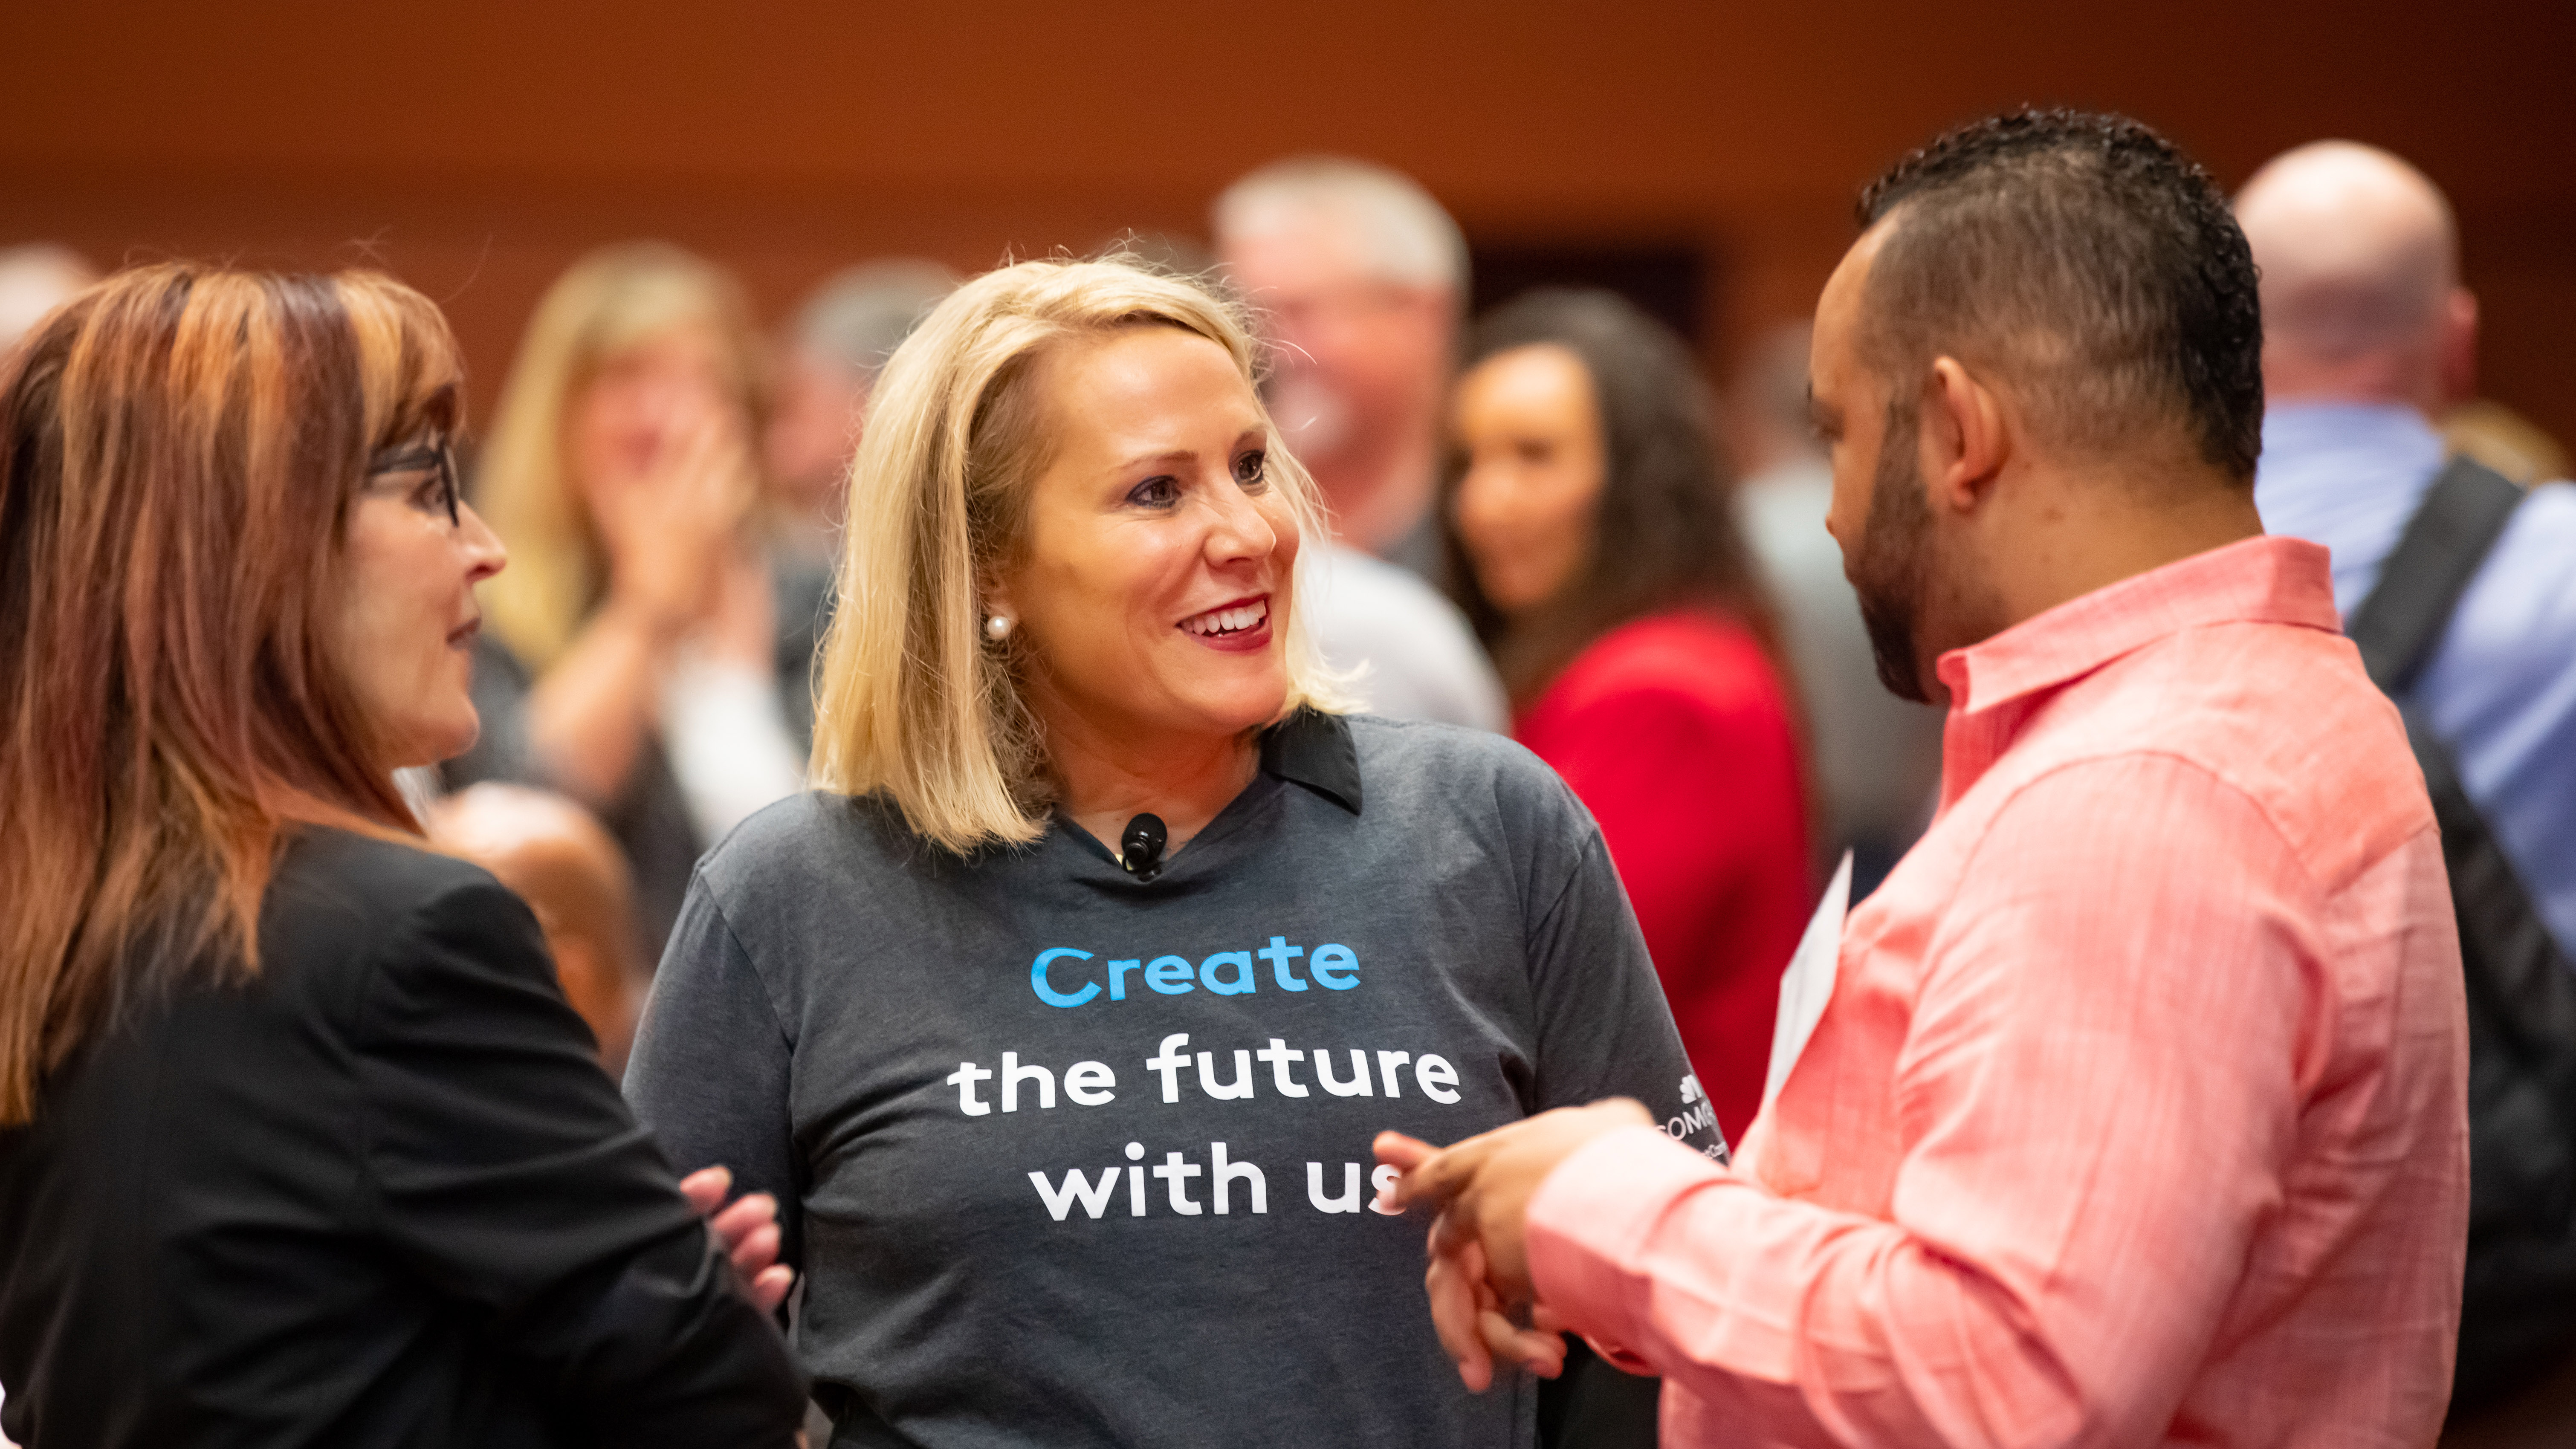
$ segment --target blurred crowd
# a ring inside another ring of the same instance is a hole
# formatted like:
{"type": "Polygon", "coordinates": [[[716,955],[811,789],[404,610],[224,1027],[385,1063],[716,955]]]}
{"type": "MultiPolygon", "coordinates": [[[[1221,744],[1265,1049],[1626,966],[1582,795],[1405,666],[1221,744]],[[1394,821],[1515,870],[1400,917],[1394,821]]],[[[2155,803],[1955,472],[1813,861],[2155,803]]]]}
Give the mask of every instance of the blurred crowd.
{"type": "MultiPolygon", "coordinates": [[[[1308,156],[1261,167],[1212,198],[1205,239],[1130,238],[1113,246],[1247,302],[1262,329],[1261,396],[1320,498],[1330,535],[1307,541],[1298,605],[1328,668],[1370,713],[1510,735],[1558,774],[1598,824],[1719,1131],[1738,1141],[1762,1105],[1784,969],[1829,878],[1867,897],[1930,825],[1942,796],[1943,712],[1892,692],[1833,531],[1836,480],[1810,414],[1808,322],[1747,338],[1717,378],[1685,339],[1614,291],[1540,287],[1471,313],[1469,248],[1458,224],[1420,184],[1368,161],[1308,156]]],[[[440,847],[483,865],[530,904],[563,989],[618,1074],[702,856],[756,813],[805,789],[815,751],[817,654],[839,602],[873,586],[846,565],[843,494],[888,357],[962,278],[919,258],[867,259],[821,281],[780,320],[762,320],[721,263],[656,240],[601,247],[556,279],[530,317],[491,414],[459,434],[446,465],[508,552],[509,566],[483,586],[472,690],[482,730],[466,754],[402,773],[402,788],[440,847]]],[[[2457,280],[2457,238],[2439,190],[2399,158],[2331,144],[2280,158],[2236,199],[2262,277],[2268,401],[2256,498],[2268,529],[2330,544],[2338,606],[2359,609],[2435,477],[2454,456],[2480,460],[2553,507],[2526,509],[2445,600],[2447,627],[2403,683],[2562,960],[2576,952],[2576,634],[2523,581],[2570,568],[2565,450],[2476,389],[2476,305],[2457,280]]],[[[0,252],[0,348],[100,275],[74,253],[35,244],[0,252]]]]}
{"type": "MultiPolygon", "coordinates": [[[[1213,200],[1208,241],[1130,234],[1107,247],[1231,287],[1266,325],[1265,401],[1326,499],[1333,525],[1306,602],[1320,648],[1375,713],[1511,733],[1560,770],[1603,823],[1688,1041],[1735,1070],[1705,1073],[1730,1134],[1750,1120],[1780,966],[1827,874],[1850,852],[1857,899],[1885,875],[1933,814],[1940,768],[1940,713],[1884,689],[1827,519],[1832,481],[1808,414],[1806,323],[1783,324],[1750,340],[1721,386],[1678,335],[1614,292],[1546,287],[1470,317],[1468,243],[1454,219],[1409,177],[1365,161],[1309,156],[1257,169],[1213,200]]],[[[877,258],[824,279],[767,333],[721,265],[662,242],[602,247],[565,272],[535,309],[492,416],[459,447],[468,493],[510,549],[512,566],[489,586],[475,682],[484,731],[469,754],[405,781],[442,838],[528,888],[613,1066],[699,854],[754,811],[801,788],[812,739],[814,655],[832,604],[840,501],[877,370],[957,277],[926,259],[877,258]]],[[[2449,373],[2401,399],[2455,451],[2528,485],[2569,475],[2562,445],[2473,386],[2474,317],[2443,342],[2449,373]]],[[[14,337],[100,274],[67,248],[31,243],[0,252],[0,338],[14,337]]],[[[2514,844],[2533,880],[2559,879],[2565,811],[2547,794],[2515,794],[2537,821],[2514,844]]],[[[2332,201],[2282,229],[2285,256],[2346,224],[2332,201]]],[[[2576,891],[2549,897],[2560,941],[2576,941],[2576,891]]],[[[2336,527],[2298,514],[2296,532],[2336,527]]]]}

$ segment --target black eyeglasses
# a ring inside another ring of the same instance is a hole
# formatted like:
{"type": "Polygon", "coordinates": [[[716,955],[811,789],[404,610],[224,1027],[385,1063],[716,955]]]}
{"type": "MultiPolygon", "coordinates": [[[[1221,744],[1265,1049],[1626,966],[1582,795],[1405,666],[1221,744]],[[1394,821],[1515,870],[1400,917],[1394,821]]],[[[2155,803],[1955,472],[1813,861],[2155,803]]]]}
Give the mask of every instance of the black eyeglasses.
{"type": "Polygon", "coordinates": [[[390,448],[378,452],[371,460],[365,476],[369,478],[415,472],[435,472],[434,492],[428,498],[430,505],[443,509],[452,527],[460,524],[461,493],[451,438],[441,435],[429,444],[390,448]]]}

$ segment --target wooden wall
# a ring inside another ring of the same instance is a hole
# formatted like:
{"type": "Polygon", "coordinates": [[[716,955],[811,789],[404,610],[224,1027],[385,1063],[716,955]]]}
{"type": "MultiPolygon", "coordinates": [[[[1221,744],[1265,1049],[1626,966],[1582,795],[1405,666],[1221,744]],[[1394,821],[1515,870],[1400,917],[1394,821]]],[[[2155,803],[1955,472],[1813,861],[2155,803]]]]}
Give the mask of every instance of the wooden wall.
{"type": "Polygon", "coordinates": [[[981,3],[627,3],[87,4],[12,5],[0,23],[0,242],[59,238],[104,261],[177,254],[309,267],[374,259],[448,303],[487,405],[533,300],[556,270],[593,243],[662,235],[729,261],[773,312],[831,267],[879,253],[923,253],[971,270],[1004,254],[1088,248],[1123,228],[1198,232],[1211,194],[1242,169],[1285,153],[1326,149],[1377,157],[1414,173],[1450,204],[1479,241],[1521,245],[1686,244],[1707,250],[1713,359],[1764,322],[1802,313],[1850,235],[1850,195],[1879,168],[1948,123],[2021,100],[2124,108],[2167,130],[2233,186],[2274,151],[2327,134],[2370,140],[2409,154],[2451,190],[2465,222],[2469,279],[2486,303],[2488,391],[2576,440],[2576,21],[2566,3],[2326,4],[2314,0],[2107,6],[2010,0],[1952,9],[1908,4],[1318,0],[1298,5],[981,3]]]}

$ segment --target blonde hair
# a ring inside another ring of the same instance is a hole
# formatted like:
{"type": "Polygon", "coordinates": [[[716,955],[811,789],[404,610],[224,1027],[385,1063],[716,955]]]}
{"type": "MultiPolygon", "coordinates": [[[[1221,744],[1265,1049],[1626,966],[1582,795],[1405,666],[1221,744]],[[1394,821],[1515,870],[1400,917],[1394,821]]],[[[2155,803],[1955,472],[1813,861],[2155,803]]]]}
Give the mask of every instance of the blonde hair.
{"type": "MultiPolygon", "coordinates": [[[[1022,547],[1028,489],[1047,462],[1042,411],[1027,381],[1039,356],[1069,341],[1140,325],[1177,327],[1223,346],[1248,385],[1254,380],[1255,341],[1240,310],[1199,283],[1122,255],[1088,262],[1024,262],[983,275],[949,295],[893,355],[875,387],[850,482],[839,603],[824,644],[811,775],[817,787],[853,794],[884,791],[916,834],[961,855],[987,845],[1028,843],[1042,836],[1053,793],[1042,737],[1023,696],[1013,648],[986,644],[978,582],[1022,547]]],[[[1294,590],[1286,638],[1288,689],[1282,712],[1344,707],[1311,644],[1294,590]]],[[[1326,538],[1312,480],[1287,452],[1265,414],[1271,474],[1305,539],[1326,538]]]]}
{"type": "Polygon", "coordinates": [[[550,288],[533,315],[505,386],[476,472],[476,506],[511,549],[511,566],[481,589],[495,632],[529,667],[541,670],[565,648],[604,590],[606,560],[594,525],[568,473],[564,434],[568,411],[579,392],[616,356],[683,327],[706,327],[720,340],[729,363],[729,383],[755,437],[769,402],[759,337],[737,283],[715,265],[668,244],[644,242],[605,247],[582,258],[550,288]]]}

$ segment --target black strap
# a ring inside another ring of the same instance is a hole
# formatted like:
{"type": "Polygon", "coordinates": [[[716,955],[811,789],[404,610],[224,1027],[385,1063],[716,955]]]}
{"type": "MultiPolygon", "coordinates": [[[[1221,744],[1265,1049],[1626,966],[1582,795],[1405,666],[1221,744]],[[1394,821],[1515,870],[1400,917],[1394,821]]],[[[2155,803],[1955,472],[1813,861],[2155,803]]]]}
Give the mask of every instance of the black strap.
{"type": "Polygon", "coordinates": [[[2526,493],[2478,464],[2455,459],[2439,476],[2385,564],[2380,581],[2347,624],[2372,679],[2398,703],[2438,821],[2459,934],[2470,1041],[2471,1218],[2453,1406],[2454,1417],[2501,1402],[2554,1371],[2576,1344],[2576,981],[2484,818],[2469,797],[2450,752],[2405,693],[2420,673],[2465,591],[2526,493]]]}
{"type": "Polygon", "coordinates": [[[2371,679],[2391,696],[2400,696],[2412,685],[2468,586],[2526,494],[2518,485],[2466,457],[2457,457],[2440,474],[2384,564],[2378,584],[2352,614],[2345,631],[2359,648],[2371,679]]]}

